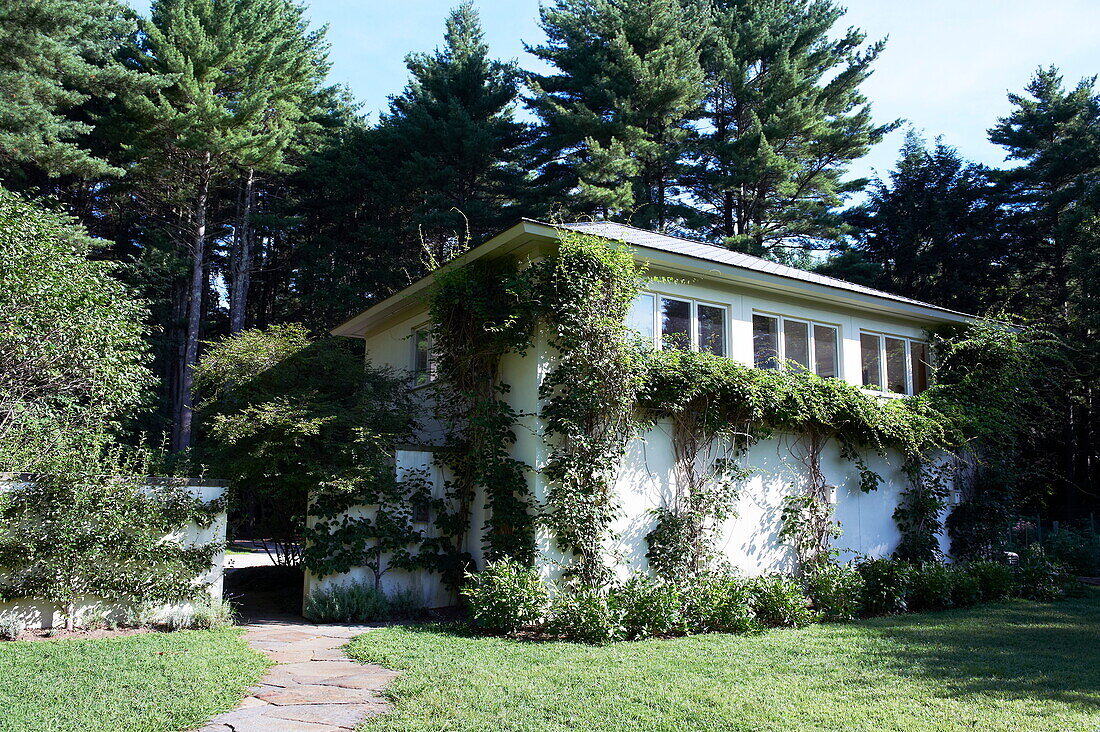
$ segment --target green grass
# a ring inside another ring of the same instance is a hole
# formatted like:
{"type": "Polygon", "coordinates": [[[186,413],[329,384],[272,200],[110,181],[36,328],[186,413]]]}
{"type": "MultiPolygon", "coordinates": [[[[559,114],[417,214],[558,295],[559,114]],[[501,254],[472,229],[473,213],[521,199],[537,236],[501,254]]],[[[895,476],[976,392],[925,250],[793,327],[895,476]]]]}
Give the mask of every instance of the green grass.
{"type": "Polygon", "coordinates": [[[356,659],[406,671],[389,690],[396,710],[363,726],[363,730],[855,730],[1097,730],[1100,726],[1100,593],[1049,605],[1022,601],[967,610],[876,619],[849,625],[820,625],[796,631],[782,630],[751,637],[719,634],[592,647],[562,642],[528,642],[469,636],[462,630],[443,627],[392,627],[368,633],[352,641],[348,649],[356,659]]]}
{"type": "Polygon", "coordinates": [[[265,657],[247,647],[235,628],[143,634],[105,639],[68,639],[48,641],[0,643],[0,730],[45,732],[150,731],[184,730],[200,726],[216,714],[233,708],[243,696],[246,688],[258,681],[267,665],[265,657]]]}

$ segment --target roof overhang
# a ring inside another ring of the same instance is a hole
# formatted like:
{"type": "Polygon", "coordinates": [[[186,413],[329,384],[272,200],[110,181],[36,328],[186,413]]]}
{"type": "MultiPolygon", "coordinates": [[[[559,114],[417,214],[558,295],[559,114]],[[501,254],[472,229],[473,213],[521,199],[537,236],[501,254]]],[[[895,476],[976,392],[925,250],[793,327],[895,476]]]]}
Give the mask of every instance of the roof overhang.
{"type": "MultiPolygon", "coordinates": [[[[880,295],[858,292],[722,263],[699,257],[656,249],[633,243],[624,243],[651,266],[676,275],[733,283],[746,288],[767,293],[781,293],[798,299],[867,311],[912,321],[919,324],[968,323],[979,319],[974,316],[902,298],[896,299],[886,293],[880,295]]],[[[524,218],[515,225],[441,266],[438,271],[451,269],[491,255],[516,254],[537,249],[541,245],[552,245],[561,239],[564,230],[549,224],[524,218]]],[[[430,274],[331,330],[332,335],[363,338],[376,326],[425,300],[434,276],[430,274]]]]}
{"type": "MultiPolygon", "coordinates": [[[[518,253],[540,243],[550,243],[558,239],[559,231],[546,223],[524,219],[481,244],[445,263],[436,272],[460,267],[489,255],[497,256],[518,253]]],[[[415,282],[389,297],[379,302],[330,331],[332,335],[363,338],[376,325],[425,300],[428,290],[434,279],[434,272],[415,282]]]]}

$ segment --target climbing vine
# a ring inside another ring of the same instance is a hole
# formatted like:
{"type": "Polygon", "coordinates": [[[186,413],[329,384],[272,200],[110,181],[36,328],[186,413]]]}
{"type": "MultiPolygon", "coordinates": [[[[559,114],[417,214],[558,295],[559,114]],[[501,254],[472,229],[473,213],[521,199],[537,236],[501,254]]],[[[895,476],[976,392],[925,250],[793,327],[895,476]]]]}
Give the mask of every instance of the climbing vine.
{"type": "MultiPolygon", "coordinates": [[[[613,484],[629,442],[646,427],[668,428],[674,456],[675,488],[648,537],[650,564],[657,573],[676,580],[705,569],[715,553],[717,530],[734,512],[738,486],[753,470],[743,463],[748,447],[769,436],[786,440],[807,470],[783,508],[781,536],[793,549],[804,572],[828,558],[839,527],[832,513],[832,491],[821,461],[830,444],[858,471],[861,490],[874,491],[882,480],[865,462],[867,454],[901,454],[914,484],[894,517],[906,533],[905,550],[924,557],[937,530],[944,476],[931,470],[935,456],[969,447],[976,433],[996,434],[1007,419],[1005,395],[987,400],[979,394],[984,385],[966,377],[932,388],[922,396],[884,400],[840,379],[824,379],[796,367],[763,371],[721,356],[686,350],[656,351],[639,342],[623,321],[647,274],[629,250],[598,238],[565,231],[559,246],[545,258],[522,264],[508,258],[454,265],[439,270],[428,302],[438,373],[429,401],[445,436],[436,457],[447,470],[442,497],[432,498],[424,480],[391,484],[379,503],[410,506],[422,502],[433,508],[434,537],[416,531],[407,512],[391,511],[386,537],[376,537],[375,547],[389,547],[389,566],[423,567],[437,571],[454,587],[471,564],[466,548],[474,500],[485,495],[484,553],[489,561],[510,558],[528,565],[534,563],[536,526],[540,521],[567,559],[565,574],[584,586],[599,587],[611,577],[607,548],[619,508],[613,484]],[[548,344],[549,370],[541,374],[538,414],[549,453],[541,470],[548,486],[544,505],[537,505],[528,485],[529,466],[512,456],[522,415],[513,408],[500,366],[505,355],[526,353],[538,338],[548,344]]],[[[381,578],[383,549],[377,549],[371,569],[381,578]]]]}
{"type": "Polygon", "coordinates": [[[576,559],[566,572],[586,586],[601,586],[609,577],[604,546],[618,508],[614,490],[616,472],[630,439],[637,433],[636,400],[644,382],[644,358],[630,330],[624,324],[626,314],[645,277],[628,249],[611,245],[593,237],[565,232],[557,252],[539,264],[536,273],[542,324],[546,327],[549,344],[556,356],[554,366],[540,384],[541,412],[551,453],[543,471],[548,483],[545,522],[558,546],[576,559]]]}
{"type": "Polygon", "coordinates": [[[433,392],[434,411],[447,436],[439,456],[449,475],[444,485],[445,501],[439,505],[436,522],[443,540],[435,547],[446,578],[456,585],[470,561],[462,552],[470,522],[471,507],[479,489],[486,495],[488,516],[483,535],[486,560],[510,558],[530,566],[535,559],[535,520],[527,477],[528,466],[511,455],[518,415],[506,399],[510,386],[501,379],[500,362],[505,353],[522,353],[529,347],[533,322],[529,276],[510,258],[486,262],[482,260],[438,271],[430,299],[431,330],[438,371],[433,392]]]}

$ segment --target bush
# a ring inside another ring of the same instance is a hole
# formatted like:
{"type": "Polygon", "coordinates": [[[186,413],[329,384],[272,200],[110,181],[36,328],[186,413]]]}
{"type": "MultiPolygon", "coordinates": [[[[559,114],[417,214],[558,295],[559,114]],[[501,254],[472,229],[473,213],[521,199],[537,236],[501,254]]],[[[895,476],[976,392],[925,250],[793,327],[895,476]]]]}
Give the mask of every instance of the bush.
{"type": "Polygon", "coordinates": [[[983,561],[977,561],[961,565],[961,569],[971,576],[976,581],[982,602],[994,602],[1004,600],[1012,596],[1016,590],[1016,581],[1014,573],[1011,567],[997,562],[983,561]]]}
{"type": "Polygon", "coordinates": [[[864,582],[862,597],[862,608],[865,615],[883,615],[907,612],[908,604],[907,599],[911,567],[907,563],[889,559],[867,559],[857,564],[857,569],[864,582]]]}
{"type": "Polygon", "coordinates": [[[536,624],[542,620],[549,602],[549,595],[546,587],[535,570],[511,560],[503,560],[488,565],[480,574],[467,574],[467,584],[462,590],[462,595],[468,603],[471,617],[475,625],[483,629],[501,632],[514,632],[526,626],[536,624]]]}
{"type": "Polygon", "coordinates": [[[1021,552],[1017,575],[1018,588],[1021,595],[1029,600],[1050,601],[1064,598],[1076,584],[1075,580],[1058,565],[1050,560],[1041,546],[1035,543],[1021,552]]]}
{"type": "Polygon", "coordinates": [[[953,606],[958,607],[969,607],[982,601],[983,593],[978,579],[967,571],[966,567],[958,565],[948,567],[952,583],[951,597],[953,606]]]}
{"type": "Polygon", "coordinates": [[[864,586],[863,576],[851,566],[832,563],[827,563],[814,568],[804,579],[805,589],[813,604],[813,608],[820,613],[823,619],[831,621],[848,621],[856,619],[861,611],[864,586]]]}
{"type": "Polygon", "coordinates": [[[1071,573],[1081,576],[1100,576],[1100,536],[1094,533],[1066,528],[1062,528],[1047,535],[1044,545],[1048,557],[1071,573]]]}
{"type": "Polygon", "coordinates": [[[912,611],[930,611],[947,609],[953,606],[952,594],[954,585],[953,576],[946,566],[937,562],[930,562],[913,566],[909,572],[908,593],[908,609],[912,611]]]}
{"type": "Polygon", "coordinates": [[[551,607],[550,631],[568,640],[600,645],[625,638],[625,631],[620,613],[609,603],[607,597],[598,590],[586,589],[561,592],[555,597],[551,607]]]}
{"type": "Polygon", "coordinates": [[[693,577],[682,587],[683,615],[687,632],[717,632],[740,633],[752,632],[758,629],[752,610],[751,595],[746,581],[729,570],[712,570],[693,577]]]}
{"type": "Polygon", "coordinates": [[[372,584],[360,582],[350,582],[313,590],[306,598],[304,610],[305,617],[316,622],[373,622],[382,620],[387,617],[389,606],[386,596],[372,584]]]}
{"type": "Polygon", "coordinates": [[[23,621],[14,613],[10,612],[0,613],[0,640],[13,640],[17,639],[24,629],[23,621]]]}
{"type": "Polygon", "coordinates": [[[205,630],[229,626],[234,622],[235,612],[230,603],[222,599],[216,599],[211,597],[192,603],[191,621],[189,627],[196,629],[201,629],[205,630]]]}
{"type": "Polygon", "coordinates": [[[109,612],[103,609],[99,609],[85,614],[81,617],[81,626],[90,630],[113,630],[117,629],[118,625],[112,617],[109,612]]]}
{"type": "Polygon", "coordinates": [[[667,582],[638,574],[621,584],[612,587],[609,593],[609,603],[612,609],[620,618],[626,638],[634,640],[656,635],[666,635],[682,632],[684,625],[681,594],[677,587],[667,582]]]}
{"type": "Polygon", "coordinates": [[[801,627],[816,621],[818,615],[809,608],[809,600],[802,590],[801,586],[794,578],[779,574],[770,574],[754,578],[748,582],[751,607],[757,622],[766,627],[801,627]]]}
{"type": "Polygon", "coordinates": [[[423,615],[425,608],[424,596],[418,591],[407,587],[392,594],[388,597],[390,616],[395,619],[406,620],[413,620],[423,615]]]}

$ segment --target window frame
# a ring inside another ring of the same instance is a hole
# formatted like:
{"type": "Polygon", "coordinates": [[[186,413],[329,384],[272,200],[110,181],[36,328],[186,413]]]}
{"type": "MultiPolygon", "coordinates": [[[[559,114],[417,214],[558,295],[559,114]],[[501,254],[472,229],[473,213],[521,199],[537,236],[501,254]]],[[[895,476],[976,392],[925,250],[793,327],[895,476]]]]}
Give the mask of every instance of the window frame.
{"type": "Polygon", "coordinates": [[[425,323],[419,326],[413,327],[409,338],[411,343],[410,352],[410,362],[411,366],[409,370],[413,377],[413,389],[419,389],[430,385],[436,381],[438,377],[437,361],[434,352],[434,340],[431,334],[431,323],[425,323]],[[425,371],[421,371],[418,367],[419,337],[421,333],[425,333],[427,345],[427,359],[425,371]],[[424,381],[420,381],[421,374],[428,376],[424,381]]]}
{"type": "Polygon", "coordinates": [[[731,349],[731,332],[732,321],[730,304],[646,290],[637,292],[638,296],[648,295],[653,297],[653,304],[651,312],[653,335],[653,346],[655,350],[664,350],[664,338],[661,325],[660,313],[662,300],[666,299],[689,304],[689,309],[690,351],[700,351],[699,340],[699,324],[698,311],[700,305],[721,310],[723,334],[722,341],[723,357],[730,357],[731,349]]]}
{"type": "MultiPolygon", "coordinates": [[[[860,375],[860,387],[877,395],[895,398],[901,398],[916,395],[914,388],[914,377],[912,355],[912,343],[923,344],[929,360],[925,362],[929,372],[926,380],[930,385],[932,368],[931,357],[931,350],[929,342],[925,339],[901,335],[884,331],[879,331],[860,328],[859,333],[860,338],[865,335],[878,339],[878,360],[880,377],[884,383],[875,388],[863,383],[862,367],[860,375]],[[905,368],[905,392],[896,392],[883,387],[888,385],[886,342],[887,338],[902,341],[905,347],[903,360],[905,368]]],[[[861,341],[860,350],[861,364],[863,351],[861,341]]]]}
{"type": "MultiPolygon", "coordinates": [[[[753,309],[750,314],[750,328],[752,328],[752,318],[756,316],[775,319],[778,323],[776,357],[778,371],[787,369],[786,346],[786,334],[785,321],[797,322],[807,326],[807,334],[809,343],[808,356],[809,365],[806,371],[817,375],[816,340],[814,336],[814,330],[817,326],[833,329],[835,336],[836,374],[825,378],[843,379],[843,343],[841,325],[837,323],[831,323],[810,318],[793,317],[767,311],[753,309]]],[[[752,363],[753,368],[764,368],[756,365],[754,349],[752,363]]],[[[751,335],[755,339],[755,329],[751,335]]]]}

